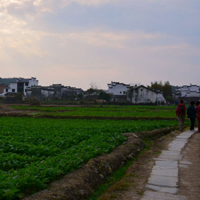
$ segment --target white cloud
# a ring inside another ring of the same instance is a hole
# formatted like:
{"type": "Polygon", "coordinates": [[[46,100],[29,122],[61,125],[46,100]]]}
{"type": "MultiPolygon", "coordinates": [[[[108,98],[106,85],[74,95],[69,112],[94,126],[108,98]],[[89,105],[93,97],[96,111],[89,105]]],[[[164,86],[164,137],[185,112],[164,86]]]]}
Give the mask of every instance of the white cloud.
{"type": "Polygon", "coordinates": [[[0,45],[1,43],[0,49],[5,49],[3,48],[9,49],[13,49],[21,54],[25,56],[32,56],[36,55],[37,56],[41,55],[41,52],[39,48],[39,41],[41,37],[41,33],[31,30],[26,27],[27,24],[26,21],[15,18],[9,15],[5,15],[1,21],[0,38],[0,45]]]}
{"type": "Polygon", "coordinates": [[[60,45],[64,45],[66,44],[68,40],[72,40],[87,44],[92,46],[96,46],[108,48],[127,48],[132,47],[129,45],[130,43],[135,45],[142,44],[145,46],[145,42],[164,38],[168,37],[158,33],[154,34],[151,34],[145,33],[139,30],[133,31],[115,31],[115,32],[107,30],[99,29],[93,29],[95,30],[91,30],[67,33],[60,34],[60,38],[61,36],[63,43],[60,45]]]}

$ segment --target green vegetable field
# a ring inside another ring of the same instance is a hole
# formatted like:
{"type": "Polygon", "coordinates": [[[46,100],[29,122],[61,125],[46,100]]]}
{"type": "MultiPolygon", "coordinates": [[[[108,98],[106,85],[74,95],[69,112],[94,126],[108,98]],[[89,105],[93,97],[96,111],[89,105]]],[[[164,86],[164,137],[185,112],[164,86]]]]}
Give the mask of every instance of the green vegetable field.
{"type": "MultiPolygon", "coordinates": [[[[28,117],[1,117],[0,120],[0,179],[0,199],[12,200],[13,199],[20,199],[35,192],[45,188],[49,182],[55,180],[61,176],[78,168],[87,163],[89,159],[96,157],[103,153],[109,153],[117,146],[123,143],[126,139],[122,133],[151,130],[178,125],[176,120],[157,120],[159,121],[139,120],[135,121],[129,120],[105,120],[69,119],[52,119],[28,117]]],[[[123,112],[122,108],[106,107],[103,112],[100,108],[92,108],[70,108],[78,111],[79,115],[84,114],[84,110],[88,109],[88,113],[95,115],[99,115],[107,113],[114,116],[119,115],[124,116],[135,112],[133,108],[129,108],[125,107],[123,112]]],[[[159,115],[159,109],[154,111],[161,117],[164,112],[168,113],[168,110],[161,110],[159,115]]],[[[45,108],[54,111],[58,108],[45,108]]],[[[152,109],[150,109],[149,116],[153,115],[152,109]]]]}
{"type": "Polygon", "coordinates": [[[176,117],[175,114],[175,106],[101,106],[81,107],[40,107],[20,106],[11,106],[15,109],[26,110],[33,110],[36,114],[40,114],[43,112],[47,112],[47,114],[57,116],[92,116],[111,117],[168,117],[168,118],[172,117],[176,117]]]}

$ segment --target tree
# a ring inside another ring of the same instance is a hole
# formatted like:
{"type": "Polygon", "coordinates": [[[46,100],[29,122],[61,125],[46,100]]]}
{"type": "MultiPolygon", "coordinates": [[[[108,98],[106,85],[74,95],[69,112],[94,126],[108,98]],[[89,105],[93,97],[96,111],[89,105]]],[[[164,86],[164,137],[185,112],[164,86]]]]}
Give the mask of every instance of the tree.
{"type": "Polygon", "coordinates": [[[89,94],[97,93],[98,95],[99,91],[98,88],[96,84],[97,83],[91,82],[90,85],[90,87],[86,92],[89,94]]]}
{"type": "Polygon", "coordinates": [[[133,91],[134,87],[132,86],[130,86],[127,92],[128,98],[130,98],[130,102],[132,103],[133,91]]]}
{"type": "Polygon", "coordinates": [[[98,87],[95,82],[91,82],[90,84],[90,88],[96,90],[98,90],[98,87]]]}
{"type": "Polygon", "coordinates": [[[172,95],[172,87],[169,82],[170,81],[166,81],[164,85],[163,86],[163,95],[166,97],[171,97],[172,95]]]}
{"type": "Polygon", "coordinates": [[[102,90],[101,90],[99,94],[99,99],[103,99],[107,101],[111,101],[110,100],[111,95],[107,93],[102,90]]]}
{"type": "Polygon", "coordinates": [[[159,84],[156,80],[153,84],[153,82],[151,82],[151,89],[163,91],[163,85],[161,80],[159,84]]]}
{"type": "Polygon", "coordinates": [[[83,96],[83,95],[84,94],[80,93],[76,96],[81,100],[82,100],[83,96]]]}
{"type": "Polygon", "coordinates": [[[167,101],[172,102],[174,102],[174,99],[172,97],[172,87],[169,82],[170,81],[166,81],[163,85],[161,80],[159,83],[156,81],[153,83],[152,81],[151,84],[150,88],[155,90],[159,90],[164,93],[163,94],[163,95],[167,101]]]}

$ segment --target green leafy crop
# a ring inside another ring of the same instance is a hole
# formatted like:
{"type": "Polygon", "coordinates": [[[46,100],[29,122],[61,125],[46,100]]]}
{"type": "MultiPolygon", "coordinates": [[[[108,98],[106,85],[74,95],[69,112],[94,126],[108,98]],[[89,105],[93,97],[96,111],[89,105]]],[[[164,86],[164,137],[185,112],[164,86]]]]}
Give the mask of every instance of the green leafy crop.
{"type": "Polygon", "coordinates": [[[89,159],[96,157],[103,153],[108,153],[127,139],[121,133],[151,130],[177,125],[177,121],[166,121],[162,120],[158,121],[147,121],[139,120],[135,121],[127,120],[116,121],[112,120],[87,120],[53,119],[25,118],[2,117],[0,120],[0,176],[0,199],[3,200],[19,199],[29,194],[31,194],[46,187],[49,182],[55,180],[60,176],[72,171],[87,163],[89,159]]]}

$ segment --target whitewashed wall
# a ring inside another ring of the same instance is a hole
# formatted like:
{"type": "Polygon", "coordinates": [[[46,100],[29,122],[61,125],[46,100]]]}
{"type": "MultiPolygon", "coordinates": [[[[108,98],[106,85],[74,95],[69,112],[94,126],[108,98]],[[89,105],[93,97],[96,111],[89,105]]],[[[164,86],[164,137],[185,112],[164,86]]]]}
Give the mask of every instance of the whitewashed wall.
{"type": "MultiPolygon", "coordinates": [[[[183,86],[176,91],[179,92],[180,92],[180,97],[199,97],[200,92],[199,87],[200,86],[195,85],[191,85],[189,86],[183,86]]],[[[177,98],[179,97],[178,95],[177,98]]]]}
{"type": "Polygon", "coordinates": [[[29,81],[28,85],[27,86],[24,82],[24,92],[25,96],[27,96],[26,92],[26,88],[29,87],[34,86],[38,86],[38,80],[35,79],[37,78],[31,78],[29,81]]]}
{"type": "Polygon", "coordinates": [[[189,88],[190,92],[199,92],[199,86],[195,85],[191,85],[189,88]]]}
{"type": "Polygon", "coordinates": [[[162,102],[166,103],[166,101],[162,93],[158,93],[157,96],[157,102],[162,102]]]}
{"type": "Polygon", "coordinates": [[[14,89],[16,93],[17,91],[17,83],[11,83],[10,82],[9,87],[8,89],[4,89],[4,93],[3,91],[2,95],[3,97],[6,93],[11,92],[12,92],[13,88],[14,89]],[[7,90],[7,91],[6,92],[6,90],[7,90]]]}
{"type": "Polygon", "coordinates": [[[121,84],[108,84],[108,93],[110,93],[114,95],[126,95],[129,88],[129,86],[121,84]]]}
{"type": "Polygon", "coordinates": [[[139,87],[133,90],[132,101],[132,103],[156,103],[157,98],[157,94],[154,92],[146,88],[141,86],[142,87],[139,87]]]}

